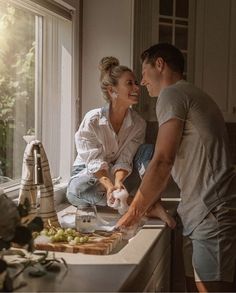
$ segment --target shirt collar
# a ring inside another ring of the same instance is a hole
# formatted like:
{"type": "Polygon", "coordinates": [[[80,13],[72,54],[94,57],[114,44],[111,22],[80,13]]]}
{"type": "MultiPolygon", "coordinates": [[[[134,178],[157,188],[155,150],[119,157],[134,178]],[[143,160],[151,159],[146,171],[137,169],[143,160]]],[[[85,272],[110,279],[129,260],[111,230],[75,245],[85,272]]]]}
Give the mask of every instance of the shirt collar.
{"type": "Polygon", "coordinates": [[[124,123],[123,123],[125,128],[126,128],[130,127],[133,123],[131,112],[131,108],[129,108],[126,115],[125,120],[124,118],[124,123]]]}
{"type": "MultiPolygon", "coordinates": [[[[107,125],[109,122],[109,110],[110,104],[107,104],[101,109],[101,113],[99,121],[99,125],[107,125]]],[[[131,111],[131,108],[129,108],[125,117],[124,122],[123,120],[123,125],[122,127],[126,128],[130,127],[133,123],[131,111]]]]}
{"type": "Polygon", "coordinates": [[[101,112],[99,121],[99,125],[107,125],[109,122],[109,104],[106,104],[105,106],[101,108],[101,112]]]}

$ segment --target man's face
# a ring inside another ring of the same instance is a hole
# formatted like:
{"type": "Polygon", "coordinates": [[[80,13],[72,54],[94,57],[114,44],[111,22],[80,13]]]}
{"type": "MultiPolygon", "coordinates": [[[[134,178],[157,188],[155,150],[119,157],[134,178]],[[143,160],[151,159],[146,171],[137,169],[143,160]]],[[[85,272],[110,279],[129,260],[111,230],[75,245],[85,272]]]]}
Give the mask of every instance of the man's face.
{"type": "Polygon", "coordinates": [[[160,74],[156,66],[152,66],[151,64],[147,63],[144,61],[142,65],[142,76],[141,85],[146,87],[148,91],[150,97],[156,97],[159,95],[160,89],[160,74]]]}

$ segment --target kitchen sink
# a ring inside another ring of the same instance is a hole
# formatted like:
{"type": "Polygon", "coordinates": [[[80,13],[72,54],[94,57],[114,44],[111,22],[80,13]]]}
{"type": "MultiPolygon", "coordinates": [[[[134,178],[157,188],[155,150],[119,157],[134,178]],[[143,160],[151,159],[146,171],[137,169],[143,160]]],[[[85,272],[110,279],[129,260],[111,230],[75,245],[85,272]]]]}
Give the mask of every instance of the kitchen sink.
{"type": "Polygon", "coordinates": [[[118,243],[114,249],[108,254],[111,255],[112,255],[117,253],[121,251],[129,242],[130,241],[126,240],[123,239],[122,241],[118,243]]]}
{"type": "MultiPolygon", "coordinates": [[[[146,241],[145,236],[143,239],[144,230],[153,230],[154,234],[159,232],[157,230],[163,229],[166,224],[159,219],[155,218],[148,218],[144,217],[138,229],[131,229],[128,233],[124,235],[123,239],[116,244],[109,254],[112,256],[119,255],[127,250],[128,251],[133,244],[138,241],[141,243],[146,241]]],[[[98,207],[97,210],[99,225],[104,227],[108,226],[111,227],[115,225],[121,216],[117,211],[109,207],[98,207]]],[[[162,198],[162,205],[168,210],[171,215],[175,215],[177,206],[180,198],[162,198]]],[[[67,208],[58,213],[59,219],[62,214],[69,213],[75,213],[76,208],[72,206],[68,206],[67,208]]],[[[99,235],[99,230],[98,233],[99,235]]]]}
{"type": "MultiPolygon", "coordinates": [[[[119,243],[117,245],[111,252],[110,255],[113,255],[118,253],[124,249],[131,242],[136,241],[136,238],[140,237],[139,233],[144,229],[161,229],[165,227],[166,225],[163,221],[157,218],[148,218],[144,217],[142,220],[139,228],[128,233],[125,235],[125,239],[124,239],[119,243]]],[[[116,222],[117,222],[120,217],[120,216],[117,212],[112,209],[108,207],[101,207],[103,208],[98,208],[98,215],[103,219],[108,222],[113,224],[114,226],[116,222]]],[[[172,215],[176,215],[176,209],[180,199],[178,198],[163,198],[161,201],[165,209],[172,215]]]]}

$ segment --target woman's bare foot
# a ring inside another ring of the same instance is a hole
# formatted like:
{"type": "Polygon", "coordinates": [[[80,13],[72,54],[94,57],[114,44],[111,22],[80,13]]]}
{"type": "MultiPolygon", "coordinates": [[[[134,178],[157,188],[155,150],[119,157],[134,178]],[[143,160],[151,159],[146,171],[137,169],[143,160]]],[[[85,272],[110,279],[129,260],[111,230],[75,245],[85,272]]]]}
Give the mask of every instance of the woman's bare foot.
{"type": "Polygon", "coordinates": [[[174,229],[176,225],[176,222],[172,216],[168,214],[168,213],[161,204],[160,202],[157,202],[146,214],[147,217],[155,218],[159,218],[163,221],[172,229],[174,229]]]}

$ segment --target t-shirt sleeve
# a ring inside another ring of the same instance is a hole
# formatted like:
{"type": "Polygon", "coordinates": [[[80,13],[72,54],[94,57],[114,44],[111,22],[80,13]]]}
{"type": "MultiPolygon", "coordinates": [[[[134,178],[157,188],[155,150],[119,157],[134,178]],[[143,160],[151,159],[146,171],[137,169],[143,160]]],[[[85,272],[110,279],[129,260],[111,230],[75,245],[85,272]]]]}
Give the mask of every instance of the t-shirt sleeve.
{"type": "Polygon", "coordinates": [[[179,119],[183,121],[187,118],[186,117],[188,109],[186,102],[186,100],[184,94],[180,92],[176,89],[171,88],[167,88],[163,90],[158,98],[156,108],[156,112],[157,118],[159,125],[159,127],[163,124],[169,120],[174,118],[179,119]]]}

